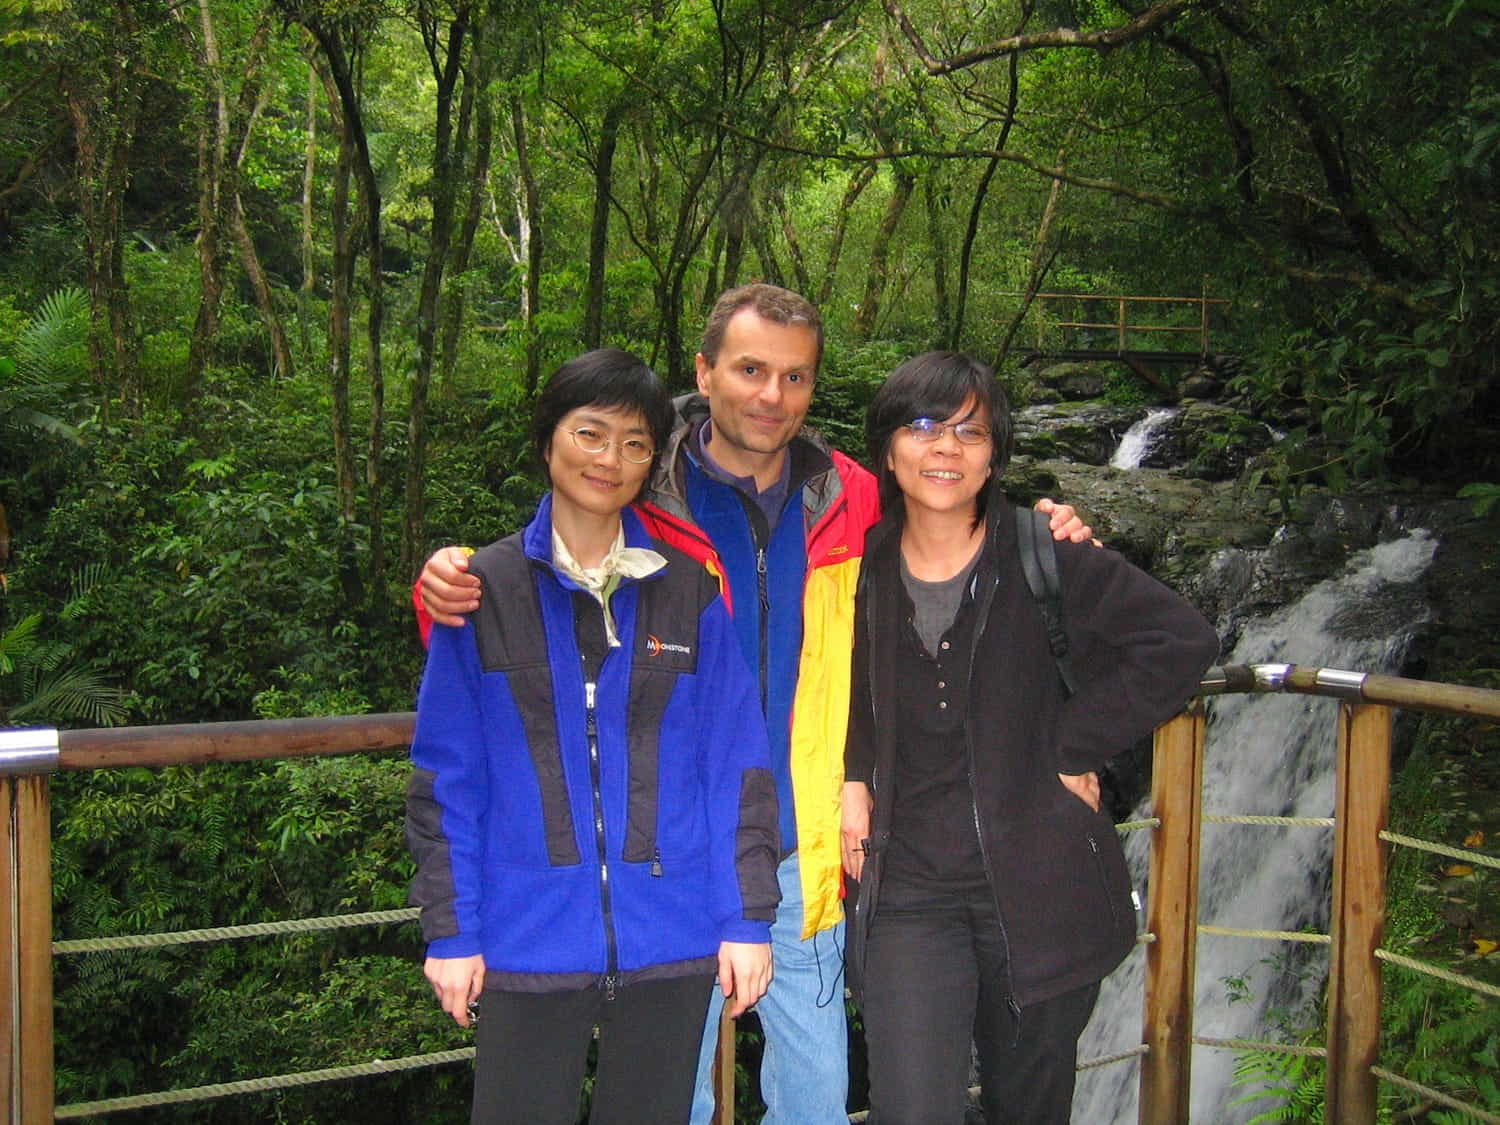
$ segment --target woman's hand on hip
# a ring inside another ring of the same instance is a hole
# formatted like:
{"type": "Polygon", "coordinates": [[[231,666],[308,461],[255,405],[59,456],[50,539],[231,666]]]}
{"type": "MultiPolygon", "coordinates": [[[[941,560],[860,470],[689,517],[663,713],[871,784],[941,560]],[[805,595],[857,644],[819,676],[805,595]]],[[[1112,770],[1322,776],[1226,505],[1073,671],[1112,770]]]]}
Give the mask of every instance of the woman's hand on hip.
{"type": "Polygon", "coordinates": [[[1065,787],[1094,811],[1099,812],[1101,805],[1101,788],[1098,773],[1092,772],[1076,775],[1058,773],[1059,780],[1065,787]]]}

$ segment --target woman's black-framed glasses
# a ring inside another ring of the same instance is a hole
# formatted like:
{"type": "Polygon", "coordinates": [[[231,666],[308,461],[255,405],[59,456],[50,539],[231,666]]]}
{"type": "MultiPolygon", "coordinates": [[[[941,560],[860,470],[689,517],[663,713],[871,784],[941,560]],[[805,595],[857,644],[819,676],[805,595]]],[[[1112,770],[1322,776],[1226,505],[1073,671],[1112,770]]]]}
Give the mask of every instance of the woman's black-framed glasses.
{"type": "Polygon", "coordinates": [[[925,417],[919,417],[905,424],[907,429],[915,440],[925,443],[935,442],[951,429],[959,442],[966,445],[979,445],[991,440],[992,434],[990,427],[982,423],[973,421],[963,421],[956,423],[948,423],[925,417]]]}
{"type": "Polygon", "coordinates": [[[611,445],[617,445],[622,459],[633,464],[643,464],[649,462],[654,455],[654,448],[643,438],[628,438],[618,441],[606,437],[593,428],[587,427],[579,427],[569,431],[575,444],[581,451],[591,454],[601,453],[611,445]]]}

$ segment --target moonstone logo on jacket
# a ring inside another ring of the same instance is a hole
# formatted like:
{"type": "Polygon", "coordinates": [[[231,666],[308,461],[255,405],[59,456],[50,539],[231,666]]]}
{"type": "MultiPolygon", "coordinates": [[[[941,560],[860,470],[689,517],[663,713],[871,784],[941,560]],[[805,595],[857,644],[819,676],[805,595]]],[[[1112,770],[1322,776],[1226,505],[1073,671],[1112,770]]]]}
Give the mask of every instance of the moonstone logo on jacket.
{"type": "Polygon", "coordinates": [[[648,634],[645,640],[645,648],[648,656],[655,657],[665,652],[691,655],[692,650],[690,646],[680,644],[664,642],[654,635],[648,634]]]}

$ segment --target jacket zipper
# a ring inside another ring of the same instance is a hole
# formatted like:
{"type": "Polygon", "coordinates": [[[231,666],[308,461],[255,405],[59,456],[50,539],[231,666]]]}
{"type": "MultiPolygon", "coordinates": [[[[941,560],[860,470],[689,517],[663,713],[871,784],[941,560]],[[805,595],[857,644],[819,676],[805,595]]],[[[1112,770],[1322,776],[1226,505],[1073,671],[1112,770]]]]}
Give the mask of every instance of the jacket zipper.
{"type": "Polygon", "coordinates": [[[1120,916],[1105,873],[1101,850],[1094,834],[1091,832],[1085,835],[1094,860],[1095,872],[1103,889],[1105,898],[1108,903],[1112,922],[1118,928],[1120,921],[1120,916]]]}
{"type": "Polygon", "coordinates": [[[770,609],[767,550],[772,529],[764,513],[747,495],[735,487],[734,492],[744,509],[751,533],[752,544],[755,548],[755,560],[758,606],[758,676],[761,707],[763,715],[767,711],[769,699],[768,666],[770,609]]]}
{"type": "Polygon", "coordinates": [[[596,682],[585,682],[586,728],[588,745],[594,826],[599,866],[600,895],[603,924],[606,942],[606,970],[603,981],[607,1000],[613,1000],[618,982],[618,951],[612,915],[612,908],[601,785],[596,704],[596,682]]]}
{"type": "MultiPolygon", "coordinates": [[[[964,737],[973,821],[979,845],[986,878],[995,907],[1006,958],[1005,972],[1007,988],[1006,1002],[1013,1018],[1014,1035],[1012,1048],[1019,1042],[1021,1009],[1014,996],[1014,983],[1008,933],[995,889],[995,880],[991,861],[982,827],[977,795],[977,769],[970,722],[967,717],[964,726],[964,737]]],[[[998,584],[998,577],[992,577],[981,606],[976,598],[974,609],[977,615],[971,641],[967,673],[966,693],[969,699],[973,700],[973,672],[980,644],[986,629],[988,613],[998,584]]]]}
{"type": "Polygon", "coordinates": [[[760,610],[759,617],[759,649],[760,689],[762,712],[765,713],[768,705],[768,646],[770,602],[768,588],[768,573],[765,547],[758,547],[756,557],[757,583],[760,610]]]}

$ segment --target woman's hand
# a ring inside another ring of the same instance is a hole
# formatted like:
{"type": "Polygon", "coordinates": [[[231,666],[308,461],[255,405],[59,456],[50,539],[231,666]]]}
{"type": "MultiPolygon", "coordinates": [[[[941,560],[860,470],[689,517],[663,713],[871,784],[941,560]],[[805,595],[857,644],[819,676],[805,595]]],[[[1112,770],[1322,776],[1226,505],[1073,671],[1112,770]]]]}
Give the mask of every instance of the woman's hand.
{"type": "Polygon", "coordinates": [[[865,846],[869,838],[873,798],[869,786],[863,782],[844,782],[841,798],[842,810],[841,835],[842,861],[845,872],[856,881],[860,878],[866,855],[865,846]]]}
{"type": "Polygon", "coordinates": [[[464,624],[463,615],[478,608],[481,590],[480,578],[468,572],[469,553],[464,547],[450,546],[438,550],[429,557],[419,577],[419,592],[425,608],[435,624],[458,627],[464,624]]]}
{"type": "Polygon", "coordinates": [[[445,1011],[462,1027],[470,1026],[469,1004],[478,998],[483,989],[485,966],[483,955],[477,954],[468,957],[452,958],[427,957],[424,966],[424,972],[445,1011]]]}
{"type": "Polygon", "coordinates": [[[1101,787],[1098,774],[1093,771],[1078,775],[1058,773],[1059,780],[1065,787],[1094,811],[1099,812],[1101,804],[1101,787]]]}
{"type": "Polygon", "coordinates": [[[718,955],[718,981],[726,1000],[726,1007],[731,1018],[737,1018],[755,1004],[765,993],[773,977],[773,968],[769,943],[746,943],[723,941],[720,945],[718,955]]]}

